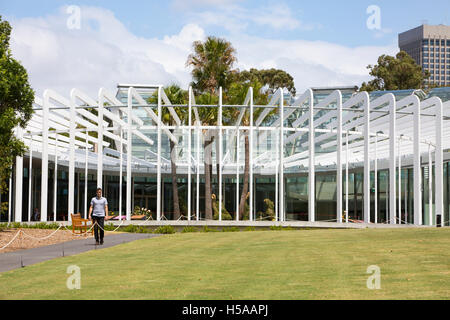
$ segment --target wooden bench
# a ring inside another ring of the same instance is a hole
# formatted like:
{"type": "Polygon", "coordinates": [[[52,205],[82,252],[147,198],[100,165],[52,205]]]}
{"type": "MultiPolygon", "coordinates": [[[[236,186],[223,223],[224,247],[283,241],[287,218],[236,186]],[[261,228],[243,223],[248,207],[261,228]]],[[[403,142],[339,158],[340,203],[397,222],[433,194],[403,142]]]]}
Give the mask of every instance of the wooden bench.
{"type": "MultiPolygon", "coordinates": [[[[79,214],[71,214],[72,226],[72,230],[73,234],[87,234],[88,230],[89,229],[87,228],[92,226],[92,221],[89,225],[90,220],[81,218],[81,214],[77,213],[79,214]],[[79,232],[75,231],[79,230],[79,232]]],[[[90,231],[91,234],[93,234],[93,227],[90,231]]]]}

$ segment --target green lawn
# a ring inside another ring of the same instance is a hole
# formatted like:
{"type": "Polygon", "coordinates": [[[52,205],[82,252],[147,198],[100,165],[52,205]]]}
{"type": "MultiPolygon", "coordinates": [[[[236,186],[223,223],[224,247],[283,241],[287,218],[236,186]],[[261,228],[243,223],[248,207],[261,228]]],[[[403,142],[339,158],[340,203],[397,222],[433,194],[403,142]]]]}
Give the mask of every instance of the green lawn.
{"type": "Polygon", "coordinates": [[[450,229],[319,230],[197,233],[168,235],[58,259],[0,274],[0,299],[260,299],[450,299],[450,229]],[[367,268],[371,265],[378,265],[381,269],[381,290],[370,290],[366,288],[367,268]],[[66,268],[73,263],[81,268],[81,290],[68,290],[66,286],[68,276],[66,268]]]}

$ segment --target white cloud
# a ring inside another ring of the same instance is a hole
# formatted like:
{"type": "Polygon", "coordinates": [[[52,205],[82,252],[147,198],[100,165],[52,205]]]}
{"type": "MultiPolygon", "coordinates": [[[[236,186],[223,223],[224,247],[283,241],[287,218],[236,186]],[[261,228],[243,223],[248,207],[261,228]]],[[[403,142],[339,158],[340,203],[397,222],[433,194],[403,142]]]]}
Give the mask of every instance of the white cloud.
{"type": "MultiPolygon", "coordinates": [[[[67,15],[63,9],[59,14],[40,18],[10,19],[13,25],[12,42],[13,55],[23,62],[30,76],[32,86],[41,94],[47,87],[67,96],[72,88],[76,87],[95,97],[100,87],[105,87],[113,91],[117,83],[135,83],[168,84],[175,81],[186,88],[191,80],[189,70],[184,66],[193,41],[206,38],[204,30],[196,24],[186,24],[178,34],[165,36],[161,39],[139,37],[133,34],[116,18],[112,12],[101,8],[81,7],[82,21],[81,30],[69,30],[66,26],[67,15]]],[[[380,54],[394,54],[397,49],[395,45],[380,47],[361,47],[351,48],[331,43],[319,41],[289,40],[276,40],[247,36],[243,33],[228,38],[239,53],[237,67],[241,69],[258,68],[281,68],[293,75],[298,93],[311,86],[357,85],[368,78],[366,66],[371,63],[375,63],[380,54]]]]}
{"type": "Polygon", "coordinates": [[[306,24],[294,17],[291,9],[284,3],[275,4],[257,8],[247,9],[241,6],[230,4],[226,6],[219,6],[219,8],[200,11],[193,11],[188,14],[190,21],[197,21],[203,26],[220,26],[233,33],[243,32],[249,25],[255,25],[258,27],[268,27],[277,30],[294,30],[298,29],[305,30],[310,30],[321,27],[320,25],[310,24],[306,24]]]}
{"type": "Polygon", "coordinates": [[[122,23],[108,10],[90,7],[81,7],[81,13],[82,21],[80,30],[71,30],[67,28],[66,23],[67,16],[62,9],[59,14],[42,18],[29,18],[11,21],[13,28],[11,46],[15,57],[22,61],[29,73],[32,86],[41,94],[45,88],[51,88],[67,95],[71,87],[77,87],[94,96],[101,86],[114,90],[116,84],[120,82],[135,83],[159,83],[166,84],[172,82],[177,82],[185,86],[189,83],[190,77],[184,65],[192,42],[204,38],[203,30],[195,25],[186,25],[178,35],[162,39],[138,37],[128,31],[122,23]]]}

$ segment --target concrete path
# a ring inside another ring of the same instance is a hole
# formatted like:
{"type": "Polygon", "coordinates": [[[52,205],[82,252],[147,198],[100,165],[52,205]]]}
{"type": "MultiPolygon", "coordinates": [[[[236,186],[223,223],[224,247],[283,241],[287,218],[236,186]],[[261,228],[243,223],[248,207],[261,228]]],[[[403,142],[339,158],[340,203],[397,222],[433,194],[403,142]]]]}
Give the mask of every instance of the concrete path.
{"type": "Polygon", "coordinates": [[[65,256],[69,256],[88,251],[106,248],[127,242],[159,236],[158,234],[132,233],[119,233],[117,234],[109,235],[105,236],[105,241],[103,245],[95,246],[95,239],[91,238],[79,240],[74,240],[62,243],[12,252],[0,254],[0,272],[3,272],[15,269],[60,257],[65,256]]]}

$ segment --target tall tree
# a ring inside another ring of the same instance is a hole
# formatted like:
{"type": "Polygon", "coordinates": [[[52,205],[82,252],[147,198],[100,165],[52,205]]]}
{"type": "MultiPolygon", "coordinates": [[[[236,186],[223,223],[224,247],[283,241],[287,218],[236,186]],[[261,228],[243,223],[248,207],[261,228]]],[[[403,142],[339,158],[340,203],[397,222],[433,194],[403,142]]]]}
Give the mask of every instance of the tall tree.
{"type": "MultiPolygon", "coordinates": [[[[174,215],[173,219],[178,220],[181,216],[180,204],[178,187],[177,180],[177,168],[176,163],[177,157],[176,146],[174,142],[170,139],[170,149],[171,171],[172,188],[173,196],[174,215]]],[[[172,104],[181,105],[186,105],[188,100],[188,93],[186,90],[182,90],[178,85],[173,84],[163,89],[172,104]]],[[[171,126],[175,126],[176,123],[172,115],[167,108],[162,108],[162,113],[161,117],[163,122],[171,126]]],[[[188,113],[187,108],[178,106],[173,108],[181,121],[186,120],[188,113]]],[[[149,98],[149,103],[157,103],[157,91],[153,96],[149,98]]],[[[174,133],[175,129],[170,129],[171,133],[174,133]]]]}
{"type": "MultiPolygon", "coordinates": [[[[236,51],[229,42],[224,39],[209,36],[204,42],[196,40],[193,44],[193,53],[189,55],[185,65],[192,68],[192,72],[193,81],[191,84],[195,93],[201,95],[197,98],[197,102],[203,104],[217,104],[217,92],[221,86],[226,92],[232,79],[232,68],[237,59],[235,55],[236,51]]],[[[212,196],[212,148],[215,136],[215,132],[211,130],[203,130],[204,140],[205,188],[205,215],[206,219],[213,219],[212,196]]],[[[198,108],[200,119],[205,126],[217,125],[217,112],[216,108],[205,108],[198,108]]]]}
{"type": "Polygon", "coordinates": [[[249,71],[245,70],[232,73],[235,81],[240,82],[250,81],[251,82],[258,81],[263,87],[267,87],[268,94],[272,94],[279,88],[285,88],[294,96],[296,95],[296,91],[293,78],[290,74],[283,70],[277,69],[263,69],[259,70],[252,67],[249,71]]]}
{"type": "Polygon", "coordinates": [[[196,93],[200,93],[208,92],[212,94],[216,93],[221,86],[225,91],[227,89],[231,79],[231,71],[234,64],[237,60],[235,55],[236,51],[229,42],[224,39],[209,36],[204,42],[200,41],[195,41],[193,44],[193,53],[189,55],[185,66],[192,67],[192,72],[193,81],[191,85],[196,93]]]}
{"type": "MultiPolygon", "coordinates": [[[[242,104],[250,87],[253,87],[253,96],[254,104],[259,105],[268,104],[268,92],[261,90],[263,85],[254,78],[251,81],[235,82],[231,85],[226,97],[226,104],[237,105],[242,104]]],[[[249,206],[247,204],[249,188],[250,154],[251,147],[249,141],[249,130],[245,130],[241,133],[244,137],[244,151],[245,155],[244,159],[245,163],[244,168],[243,187],[239,203],[239,215],[239,219],[243,220],[248,218],[248,212],[247,211],[249,206]]],[[[234,125],[233,121],[236,121],[241,111],[241,108],[227,108],[227,117],[230,121],[230,125],[234,125]]],[[[241,125],[246,127],[250,126],[250,110],[247,108],[242,119],[241,125]]],[[[263,110],[262,108],[257,108],[254,112],[254,118],[257,118],[263,110]]]]}
{"type": "Polygon", "coordinates": [[[415,89],[422,89],[425,84],[425,80],[429,78],[430,75],[428,71],[423,72],[422,67],[416,64],[416,63],[405,51],[401,51],[394,57],[387,55],[383,55],[378,58],[378,64],[374,65],[370,65],[367,67],[370,71],[370,75],[375,78],[367,83],[365,81],[361,86],[360,91],[375,91],[392,90],[415,89]]]}
{"type": "Polygon", "coordinates": [[[11,168],[14,162],[15,156],[22,156],[26,150],[25,144],[14,136],[14,127],[20,127],[25,128],[26,124],[31,118],[33,111],[32,106],[34,99],[34,92],[29,84],[27,72],[23,66],[18,61],[13,58],[9,47],[11,30],[11,26],[7,21],[3,21],[0,15],[0,159],[3,159],[0,163],[0,193],[5,193],[7,190],[7,180],[11,172],[11,168]]]}

